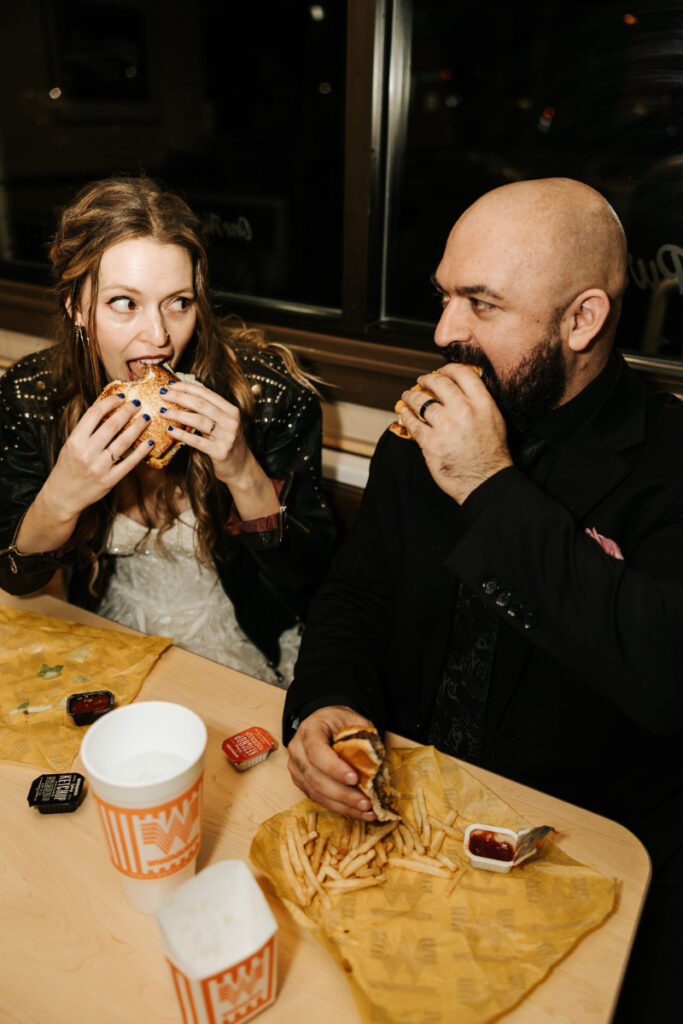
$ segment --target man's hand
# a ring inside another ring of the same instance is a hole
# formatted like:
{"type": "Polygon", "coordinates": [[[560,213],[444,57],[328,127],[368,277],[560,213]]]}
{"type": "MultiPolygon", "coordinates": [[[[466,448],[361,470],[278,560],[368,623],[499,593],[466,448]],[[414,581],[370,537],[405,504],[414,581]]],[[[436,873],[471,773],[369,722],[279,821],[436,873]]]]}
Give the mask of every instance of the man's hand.
{"type": "Polygon", "coordinates": [[[354,725],[373,725],[370,721],[352,709],[344,706],[330,706],[318,710],[302,721],[288,747],[289,755],[289,770],[294,783],[313,800],[334,811],[352,818],[369,821],[375,820],[370,801],[356,787],[359,780],[356,772],[331,749],[332,737],[343,728],[354,725]]]}
{"type": "Polygon", "coordinates": [[[421,448],[431,475],[442,490],[461,504],[475,488],[501,469],[513,464],[507,445],[505,424],[502,415],[482,381],[468,366],[451,363],[438,372],[418,378],[418,383],[431,391],[437,400],[425,410],[425,422],[419,418],[419,413],[427,398],[424,393],[410,390],[403,393],[402,398],[406,405],[400,412],[400,418],[421,448]]]}

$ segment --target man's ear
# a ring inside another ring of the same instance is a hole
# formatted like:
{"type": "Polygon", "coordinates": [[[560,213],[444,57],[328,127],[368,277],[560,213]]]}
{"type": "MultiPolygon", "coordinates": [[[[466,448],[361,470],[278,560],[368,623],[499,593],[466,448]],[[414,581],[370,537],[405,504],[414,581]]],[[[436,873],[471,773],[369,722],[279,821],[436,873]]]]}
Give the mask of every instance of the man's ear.
{"type": "Polygon", "coordinates": [[[611,302],[605,291],[596,288],[584,291],[572,302],[565,314],[565,322],[569,327],[568,345],[575,352],[583,352],[599,334],[605,325],[611,309],[611,302]]]}

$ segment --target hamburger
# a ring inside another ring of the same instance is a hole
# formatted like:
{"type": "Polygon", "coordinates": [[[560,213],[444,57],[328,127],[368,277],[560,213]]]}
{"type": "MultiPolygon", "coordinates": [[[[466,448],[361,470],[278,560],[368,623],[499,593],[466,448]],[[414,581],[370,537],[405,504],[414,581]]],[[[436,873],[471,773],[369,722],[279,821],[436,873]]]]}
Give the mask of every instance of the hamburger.
{"type": "MultiPolygon", "coordinates": [[[[391,423],[388,429],[397,436],[404,439],[412,440],[414,438],[400,420],[391,423]]],[[[430,399],[435,399],[433,393],[421,385],[416,383],[410,390],[424,393],[426,401],[430,399]]],[[[398,414],[407,404],[400,398],[394,407],[394,412],[398,414]]],[[[481,377],[483,373],[479,367],[472,364],[460,364],[467,366],[481,377]]],[[[439,373],[438,369],[432,373],[439,373]]]]}
{"type": "Polygon", "coordinates": [[[400,815],[390,788],[388,769],[385,759],[385,748],[377,731],[373,726],[355,725],[343,729],[333,736],[332,749],[355,770],[359,777],[358,789],[371,801],[372,809],[377,819],[385,822],[399,819],[400,815]]]}
{"type": "Polygon", "coordinates": [[[160,394],[160,389],[179,379],[175,374],[164,366],[159,364],[148,364],[142,377],[132,380],[116,380],[107,384],[96,401],[99,401],[112,394],[122,394],[128,400],[138,399],[141,403],[136,414],[132,417],[131,422],[147,413],[150,418],[146,428],[133,444],[134,448],[142,445],[146,446],[149,440],[154,440],[154,447],[150,447],[150,454],[144,461],[154,468],[161,469],[168,465],[173,457],[182,445],[181,441],[176,440],[168,430],[169,422],[160,415],[159,410],[163,407],[169,410],[182,408],[169,400],[167,396],[160,394]]]}

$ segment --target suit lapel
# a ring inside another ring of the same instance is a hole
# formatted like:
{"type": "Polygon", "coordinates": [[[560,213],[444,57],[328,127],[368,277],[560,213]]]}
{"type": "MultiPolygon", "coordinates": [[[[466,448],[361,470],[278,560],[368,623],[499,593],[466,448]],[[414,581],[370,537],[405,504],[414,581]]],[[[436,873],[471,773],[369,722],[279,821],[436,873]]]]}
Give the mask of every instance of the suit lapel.
{"type": "MultiPolygon", "coordinates": [[[[620,357],[619,371],[614,387],[597,415],[570,442],[556,458],[543,488],[573,514],[578,523],[629,475],[632,467],[624,453],[644,441],[647,391],[641,382],[620,357]]],[[[500,626],[488,706],[485,757],[491,764],[497,726],[513,693],[525,671],[533,650],[528,637],[502,622],[500,626]]]]}

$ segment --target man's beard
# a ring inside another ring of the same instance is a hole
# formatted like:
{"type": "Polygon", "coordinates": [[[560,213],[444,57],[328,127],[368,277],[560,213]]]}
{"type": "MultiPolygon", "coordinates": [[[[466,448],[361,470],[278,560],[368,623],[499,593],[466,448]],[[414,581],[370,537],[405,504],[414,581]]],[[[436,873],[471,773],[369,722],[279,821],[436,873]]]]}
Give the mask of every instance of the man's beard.
{"type": "Polygon", "coordinates": [[[559,404],[566,388],[566,370],[563,358],[561,340],[558,325],[554,322],[548,335],[517,366],[510,376],[503,381],[499,379],[489,360],[479,347],[463,343],[452,343],[441,351],[446,363],[469,363],[480,368],[483,381],[504,417],[511,439],[521,436],[559,404]]]}

